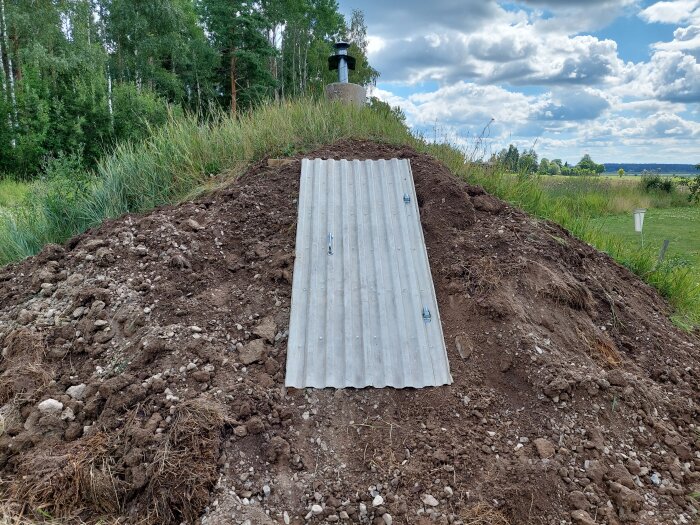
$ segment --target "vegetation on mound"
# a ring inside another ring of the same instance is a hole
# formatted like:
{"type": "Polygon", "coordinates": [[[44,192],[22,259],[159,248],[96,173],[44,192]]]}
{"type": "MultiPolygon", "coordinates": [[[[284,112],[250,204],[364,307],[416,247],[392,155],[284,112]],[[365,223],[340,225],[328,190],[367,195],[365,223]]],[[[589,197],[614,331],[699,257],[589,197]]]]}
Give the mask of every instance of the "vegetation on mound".
{"type": "Polygon", "coordinates": [[[173,119],[141,144],[121,144],[112,155],[101,161],[94,173],[85,171],[69,156],[55,163],[43,182],[33,186],[26,206],[10,214],[0,214],[0,265],[37,253],[46,243],[61,243],[106,219],[134,212],[144,212],[158,206],[175,203],[235,179],[253,163],[267,157],[293,156],[341,139],[353,138],[407,145],[434,156],[443,162],[458,176],[483,186],[489,191],[538,217],[554,221],[571,230],[573,234],[606,252],[657,288],[674,305],[676,323],[688,329],[700,326],[700,279],[697,270],[670,259],[657,266],[656,247],[643,249],[601,229],[592,219],[599,216],[628,210],[638,205],[668,207],[683,201],[662,190],[649,192],[584,177],[564,182],[548,177],[500,173],[500,169],[469,161],[470,154],[449,144],[431,144],[413,135],[397,115],[384,105],[360,108],[322,101],[300,100],[286,103],[264,105],[235,119],[221,113],[202,124],[193,116],[173,119]]]}

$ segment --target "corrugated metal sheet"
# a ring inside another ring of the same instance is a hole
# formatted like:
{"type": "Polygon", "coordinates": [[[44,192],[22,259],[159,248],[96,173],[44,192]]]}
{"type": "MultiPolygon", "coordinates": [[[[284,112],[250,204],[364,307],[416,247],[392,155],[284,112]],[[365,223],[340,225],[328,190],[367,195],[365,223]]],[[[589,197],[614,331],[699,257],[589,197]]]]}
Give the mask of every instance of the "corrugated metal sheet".
{"type": "Polygon", "coordinates": [[[421,387],[448,384],[452,381],[420,219],[409,160],[345,161],[304,159],[302,163],[292,301],[285,385],[293,387],[421,387]]]}

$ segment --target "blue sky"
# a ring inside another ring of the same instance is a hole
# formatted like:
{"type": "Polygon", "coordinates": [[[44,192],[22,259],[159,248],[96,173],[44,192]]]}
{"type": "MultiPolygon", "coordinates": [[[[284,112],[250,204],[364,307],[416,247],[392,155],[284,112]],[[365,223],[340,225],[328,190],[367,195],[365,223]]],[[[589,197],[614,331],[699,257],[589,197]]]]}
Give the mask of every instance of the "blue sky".
{"type": "Polygon", "coordinates": [[[510,0],[405,0],[401,2],[369,0],[340,0],[341,10],[347,15],[356,7],[364,12],[368,28],[370,62],[382,73],[373,95],[403,109],[412,128],[428,137],[446,139],[470,148],[488,124],[483,150],[486,155],[511,143],[527,148],[534,146],[541,156],[576,162],[586,152],[599,162],[639,162],[700,163],[700,0],[510,0]]]}

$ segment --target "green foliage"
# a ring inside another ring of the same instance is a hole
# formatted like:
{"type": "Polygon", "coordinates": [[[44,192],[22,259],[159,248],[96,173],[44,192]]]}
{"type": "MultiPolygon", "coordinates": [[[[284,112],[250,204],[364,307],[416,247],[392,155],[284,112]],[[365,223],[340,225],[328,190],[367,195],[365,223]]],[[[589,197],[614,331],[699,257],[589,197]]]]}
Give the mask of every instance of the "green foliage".
{"type": "Polygon", "coordinates": [[[167,102],[152,91],[144,89],[138,90],[134,84],[125,83],[115,86],[113,93],[113,130],[115,141],[138,141],[146,138],[151,134],[151,130],[162,126],[167,123],[171,111],[182,114],[178,106],[169,106],[167,102]]]}
{"type": "Polygon", "coordinates": [[[646,192],[655,191],[660,191],[668,193],[672,193],[675,189],[675,185],[674,180],[670,177],[663,177],[659,175],[643,175],[640,184],[646,192]]]}
{"type": "Polygon", "coordinates": [[[141,140],[167,120],[168,111],[190,111],[202,119],[224,106],[236,114],[268,101],[307,95],[321,96],[324,86],[335,78],[326,68],[332,42],[346,33],[351,39],[358,66],[350,79],[363,84],[373,83],[379,74],[367,62],[366,26],[361,12],[354,11],[348,27],[335,0],[291,0],[250,2],[242,0],[76,0],[68,1],[0,0],[0,6],[6,6],[7,28],[0,28],[0,49],[2,85],[0,92],[0,172],[26,178],[39,176],[45,158],[81,153],[85,168],[94,169],[99,159],[122,140],[141,140]]]}
{"type": "Polygon", "coordinates": [[[405,125],[406,117],[402,109],[398,106],[392,107],[387,103],[375,97],[371,97],[369,100],[369,108],[387,118],[393,118],[405,125]]]}
{"type": "MultiPolygon", "coordinates": [[[[687,188],[689,192],[688,196],[688,200],[691,202],[700,203],[700,175],[693,178],[685,178],[680,180],[678,184],[687,188]]],[[[697,168],[700,169],[700,165],[697,166],[697,168]]]]}
{"type": "Polygon", "coordinates": [[[604,165],[595,163],[589,154],[585,154],[576,166],[576,167],[581,173],[594,174],[598,174],[603,173],[605,169],[604,165]]]}

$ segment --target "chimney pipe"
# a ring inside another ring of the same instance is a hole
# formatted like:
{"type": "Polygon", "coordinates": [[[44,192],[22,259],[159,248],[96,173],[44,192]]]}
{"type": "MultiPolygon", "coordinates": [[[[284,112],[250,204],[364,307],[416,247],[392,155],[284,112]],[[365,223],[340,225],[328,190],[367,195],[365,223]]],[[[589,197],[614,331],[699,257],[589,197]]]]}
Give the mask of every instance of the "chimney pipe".
{"type": "Polygon", "coordinates": [[[349,70],[355,70],[356,58],[348,55],[347,51],[350,46],[349,42],[341,42],[334,44],[336,50],[336,54],[329,57],[329,69],[332,70],[338,69],[338,83],[349,83],[349,70]]]}

